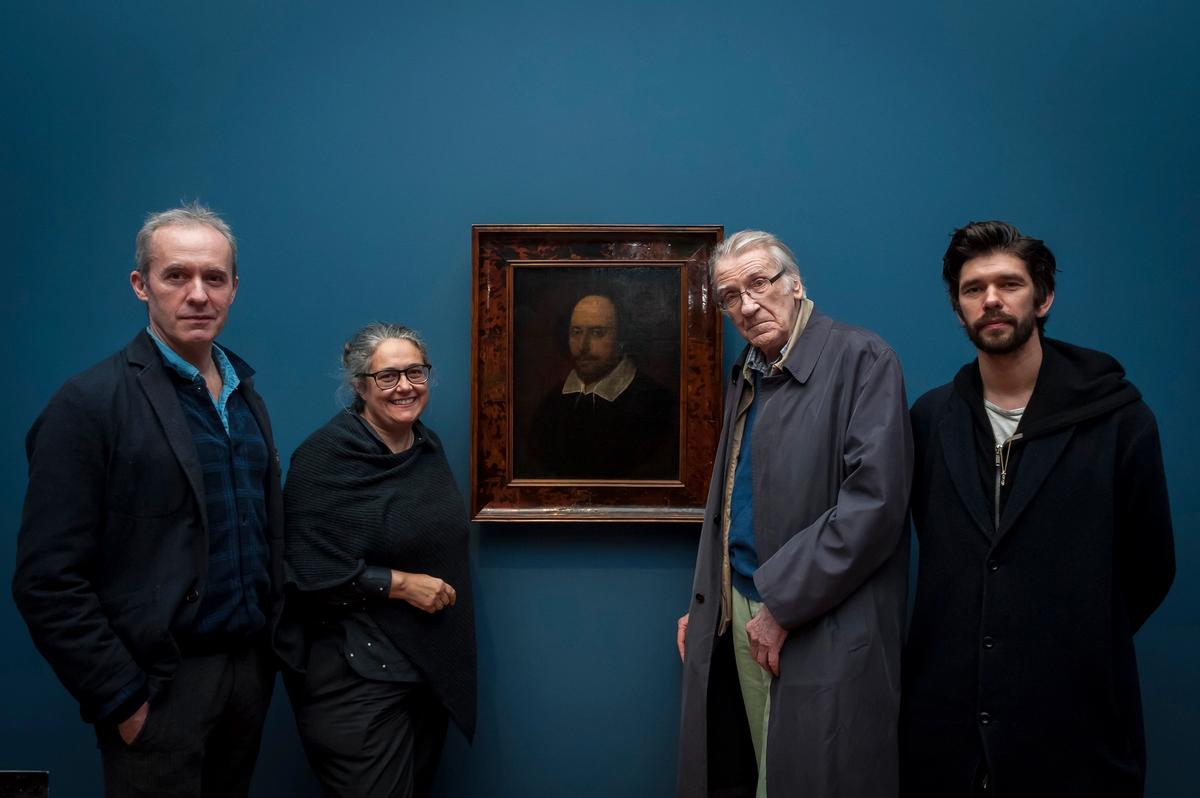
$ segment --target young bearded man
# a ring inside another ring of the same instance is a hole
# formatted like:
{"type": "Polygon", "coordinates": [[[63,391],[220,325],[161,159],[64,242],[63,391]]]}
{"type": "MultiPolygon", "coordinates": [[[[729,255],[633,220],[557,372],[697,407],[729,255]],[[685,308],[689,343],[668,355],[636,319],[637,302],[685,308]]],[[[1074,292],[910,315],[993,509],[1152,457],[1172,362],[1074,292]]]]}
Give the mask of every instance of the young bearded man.
{"type": "Polygon", "coordinates": [[[977,359],[961,368],[953,381],[922,396],[911,409],[916,452],[912,512],[920,547],[916,602],[904,654],[901,729],[901,794],[920,797],[1017,796],[1142,796],[1145,770],[1145,749],[1133,636],[1164,599],[1174,575],[1173,535],[1156,419],[1115,358],[1044,337],[1043,330],[1054,299],[1055,258],[1045,244],[1000,221],[971,223],[955,232],[943,259],[943,275],[954,311],[977,350],[977,359]]]}

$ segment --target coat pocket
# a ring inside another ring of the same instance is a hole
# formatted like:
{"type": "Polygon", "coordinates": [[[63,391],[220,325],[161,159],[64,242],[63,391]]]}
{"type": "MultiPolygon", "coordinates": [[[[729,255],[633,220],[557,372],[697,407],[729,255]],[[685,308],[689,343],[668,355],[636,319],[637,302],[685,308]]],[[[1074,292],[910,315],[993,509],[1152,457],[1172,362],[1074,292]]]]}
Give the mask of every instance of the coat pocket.
{"type": "Polygon", "coordinates": [[[167,631],[167,624],[159,599],[158,586],[141,591],[102,601],[112,629],[122,641],[139,666],[150,675],[159,670],[158,665],[165,661],[178,659],[178,652],[167,631]]]}
{"type": "Polygon", "coordinates": [[[853,605],[843,604],[812,623],[789,634],[781,655],[781,679],[784,683],[796,685],[826,685],[850,680],[862,674],[868,663],[873,635],[859,608],[853,605]]]}

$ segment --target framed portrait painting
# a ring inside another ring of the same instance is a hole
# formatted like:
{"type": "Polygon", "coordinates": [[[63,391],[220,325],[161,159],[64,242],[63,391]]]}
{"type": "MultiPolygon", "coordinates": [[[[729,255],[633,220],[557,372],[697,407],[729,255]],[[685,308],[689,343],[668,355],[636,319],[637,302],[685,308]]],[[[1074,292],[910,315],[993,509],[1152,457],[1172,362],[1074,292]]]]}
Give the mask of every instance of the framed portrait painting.
{"type": "Polygon", "coordinates": [[[472,515],[479,521],[695,521],[701,518],[721,420],[721,319],[708,290],[706,261],[723,234],[722,227],[507,225],[473,226],[472,451],[471,476],[472,515]]]}

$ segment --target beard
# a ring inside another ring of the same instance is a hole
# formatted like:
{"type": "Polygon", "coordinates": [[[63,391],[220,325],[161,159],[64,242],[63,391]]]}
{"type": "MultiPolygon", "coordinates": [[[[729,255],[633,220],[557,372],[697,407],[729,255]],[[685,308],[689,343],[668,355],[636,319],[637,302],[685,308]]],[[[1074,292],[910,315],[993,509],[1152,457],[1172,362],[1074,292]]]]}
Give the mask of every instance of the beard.
{"type": "Polygon", "coordinates": [[[1013,353],[1023,347],[1031,337],[1036,327],[1036,318],[1033,313],[1018,318],[1007,314],[996,313],[983,316],[978,322],[964,328],[969,339],[982,352],[995,355],[1004,355],[1013,353]],[[1006,331],[984,335],[982,331],[984,326],[999,321],[1011,325],[1006,331]]]}
{"type": "Polygon", "coordinates": [[[580,378],[589,385],[603,378],[615,368],[619,360],[614,358],[605,359],[589,357],[575,358],[573,367],[580,378]]]}

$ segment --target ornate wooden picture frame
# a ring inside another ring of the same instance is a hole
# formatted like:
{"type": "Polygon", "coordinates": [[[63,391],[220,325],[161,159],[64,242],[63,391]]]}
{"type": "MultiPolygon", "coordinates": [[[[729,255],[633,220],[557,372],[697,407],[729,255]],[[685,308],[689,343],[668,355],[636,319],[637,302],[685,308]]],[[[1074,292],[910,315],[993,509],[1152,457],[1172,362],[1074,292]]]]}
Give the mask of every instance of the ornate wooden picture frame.
{"type": "Polygon", "coordinates": [[[474,521],[701,521],[721,420],[721,318],[707,286],[707,257],[724,236],[721,226],[557,225],[474,225],[472,232],[473,287],[471,506],[474,521]]]}

